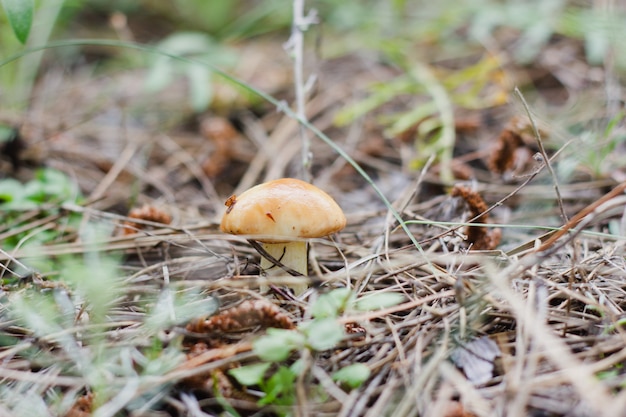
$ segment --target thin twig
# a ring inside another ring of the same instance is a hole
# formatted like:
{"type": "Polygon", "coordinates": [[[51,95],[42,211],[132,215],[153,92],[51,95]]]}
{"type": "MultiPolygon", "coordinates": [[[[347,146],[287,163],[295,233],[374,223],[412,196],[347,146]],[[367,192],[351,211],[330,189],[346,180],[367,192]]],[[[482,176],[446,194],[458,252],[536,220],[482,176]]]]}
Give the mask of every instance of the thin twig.
{"type": "Polygon", "coordinates": [[[543,145],[540,133],[538,129],[529,107],[524,97],[519,89],[515,87],[515,92],[519,99],[520,99],[530,121],[536,141],[543,159],[552,178],[558,204],[563,221],[567,223],[568,218],[565,212],[556,174],[553,169],[550,163],[550,159],[547,154],[543,145]]]}
{"type": "Polygon", "coordinates": [[[612,190],[599,199],[584,208],[580,211],[559,230],[554,232],[537,250],[538,253],[544,251],[553,245],[559,238],[579,224],[583,219],[605,203],[618,196],[626,191],[626,182],[622,182],[612,190]]]}
{"type": "Polygon", "coordinates": [[[280,260],[275,258],[266,251],[258,242],[248,238],[248,241],[252,247],[256,250],[273,265],[282,269],[289,274],[293,276],[303,276],[305,275],[281,263],[280,260]]]}
{"type": "MultiPolygon", "coordinates": [[[[304,6],[305,0],[293,0],[293,12],[292,33],[287,46],[293,50],[294,60],[294,81],[296,104],[296,114],[300,120],[306,120],[305,103],[305,88],[303,76],[303,32],[307,30],[309,25],[316,22],[316,17],[313,11],[307,16],[304,15],[304,6]]],[[[302,163],[303,179],[310,182],[311,176],[310,170],[312,157],[310,147],[310,141],[306,127],[301,123],[299,130],[302,143],[302,163]]]]}

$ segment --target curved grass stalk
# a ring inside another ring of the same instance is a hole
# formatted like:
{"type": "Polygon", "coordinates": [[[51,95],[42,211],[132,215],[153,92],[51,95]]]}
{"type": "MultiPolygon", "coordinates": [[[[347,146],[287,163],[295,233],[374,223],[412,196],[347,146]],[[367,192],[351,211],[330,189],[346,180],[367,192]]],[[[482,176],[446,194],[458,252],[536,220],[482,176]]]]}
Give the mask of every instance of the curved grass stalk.
{"type": "MultiPolygon", "coordinates": [[[[50,42],[44,45],[31,47],[0,61],[0,67],[26,56],[48,49],[79,46],[104,46],[131,49],[153,54],[159,54],[183,62],[203,65],[214,73],[231,83],[273,104],[277,109],[298,122],[314,134],[321,140],[329,146],[361,175],[372,188],[399,224],[418,251],[427,259],[423,250],[417,239],[408,228],[407,224],[384,194],[362,167],[339,146],[323,132],[293,111],[286,103],[261,90],[253,87],[236,77],[228,74],[213,65],[201,60],[174,54],[152,46],[125,41],[94,39],[73,39],[67,40],[50,42]]],[[[433,272],[437,273],[434,267],[433,272]]]]}

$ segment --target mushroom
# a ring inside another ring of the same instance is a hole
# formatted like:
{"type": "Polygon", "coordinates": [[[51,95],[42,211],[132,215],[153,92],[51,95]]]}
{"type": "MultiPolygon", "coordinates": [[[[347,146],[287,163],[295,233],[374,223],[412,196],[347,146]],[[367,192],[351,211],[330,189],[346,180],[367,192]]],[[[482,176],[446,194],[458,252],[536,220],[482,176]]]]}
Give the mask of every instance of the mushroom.
{"type": "MultiPolygon", "coordinates": [[[[344,228],[346,223],[346,219],[341,209],[329,195],[320,189],[306,182],[297,179],[283,178],[255,186],[238,196],[232,196],[226,201],[227,209],[222,219],[220,227],[223,232],[239,235],[248,235],[262,244],[261,270],[268,276],[275,276],[283,273],[276,261],[288,271],[307,276],[308,267],[307,243],[304,239],[328,236],[344,228]],[[266,254],[275,260],[267,259],[266,254]]],[[[290,286],[298,296],[306,290],[307,283],[290,286]]]]}

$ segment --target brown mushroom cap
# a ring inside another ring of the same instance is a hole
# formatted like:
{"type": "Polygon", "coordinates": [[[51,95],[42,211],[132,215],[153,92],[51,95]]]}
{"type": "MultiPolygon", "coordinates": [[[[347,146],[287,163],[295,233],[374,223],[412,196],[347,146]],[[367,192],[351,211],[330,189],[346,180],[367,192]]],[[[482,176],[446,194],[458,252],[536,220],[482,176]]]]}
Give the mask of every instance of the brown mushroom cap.
{"type": "Polygon", "coordinates": [[[310,238],[327,236],[344,228],[346,223],[346,219],[341,209],[329,195],[320,189],[304,181],[289,178],[285,178],[261,184],[253,187],[233,199],[232,196],[227,203],[229,207],[221,221],[221,230],[225,233],[251,235],[263,235],[258,240],[264,242],[283,242],[295,238],[310,238]]]}

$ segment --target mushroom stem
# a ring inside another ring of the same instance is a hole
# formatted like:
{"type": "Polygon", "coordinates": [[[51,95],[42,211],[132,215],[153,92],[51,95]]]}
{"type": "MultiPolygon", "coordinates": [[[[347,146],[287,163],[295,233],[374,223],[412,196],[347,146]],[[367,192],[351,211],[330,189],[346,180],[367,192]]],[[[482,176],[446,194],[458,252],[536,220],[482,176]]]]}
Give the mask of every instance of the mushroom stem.
{"type": "MultiPolygon", "coordinates": [[[[307,242],[303,241],[291,241],[293,242],[271,243],[262,243],[262,247],[266,252],[283,265],[300,273],[305,276],[308,274],[308,265],[307,242]]],[[[278,266],[273,264],[271,261],[262,256],[261,259],[261,268],[267,277],[286,275],[287,273],[278,266]]],[[[289,285],[297,296],[301,294],[307,289],[307,283],[305,279],[302,284],[293,284],[289,285]]],[[[266,286],[261,286],[261,290],[267,290],[266,286]]]]}

